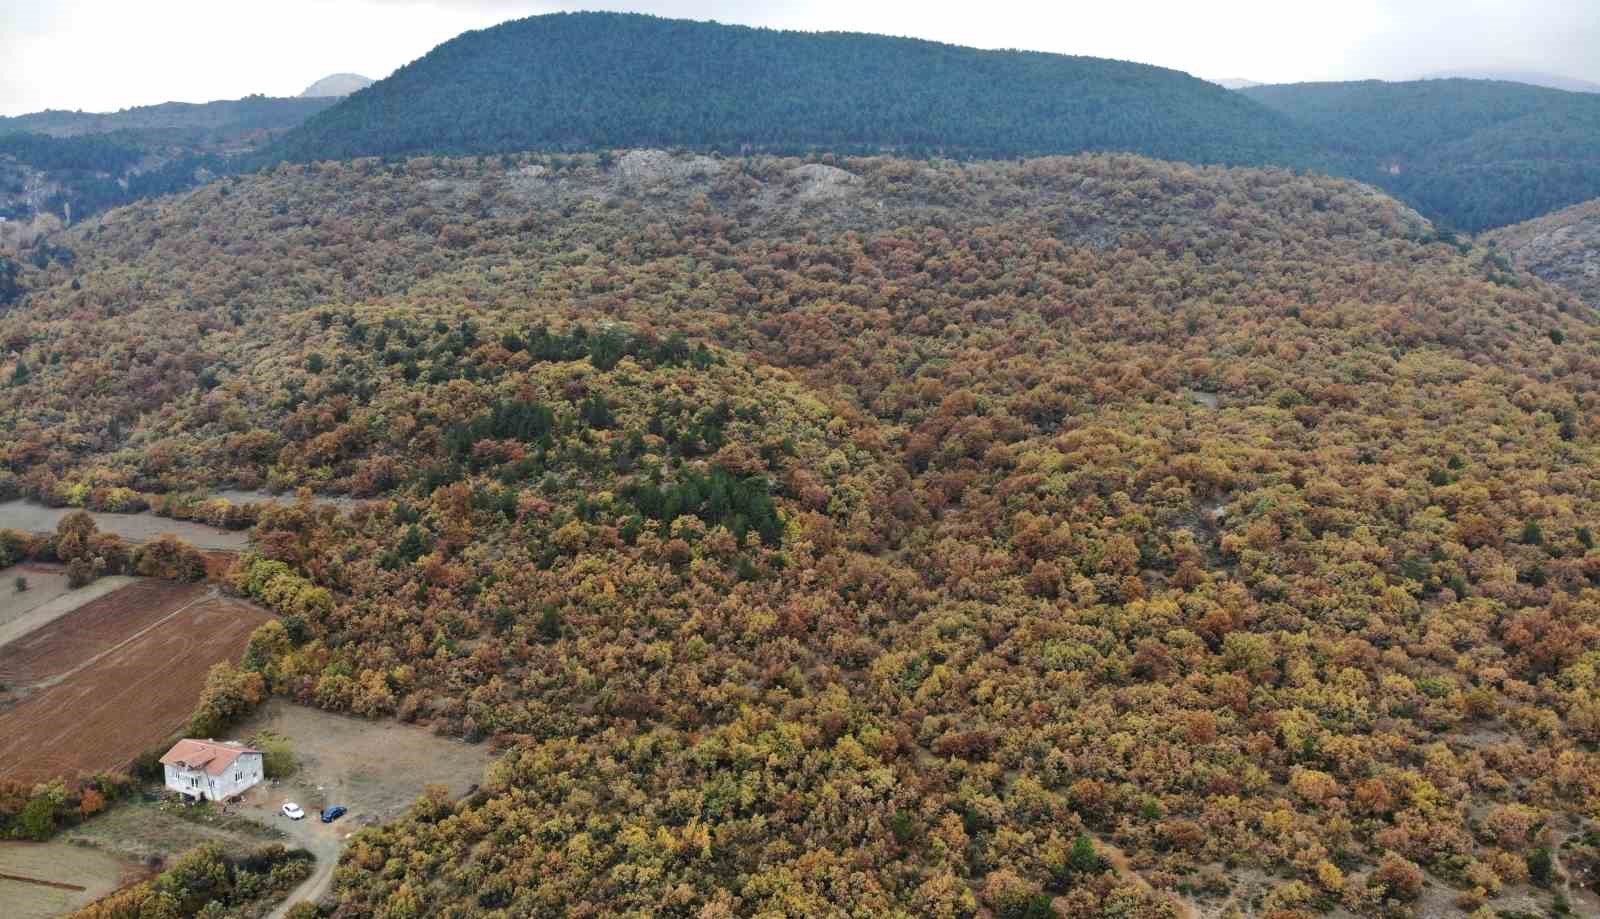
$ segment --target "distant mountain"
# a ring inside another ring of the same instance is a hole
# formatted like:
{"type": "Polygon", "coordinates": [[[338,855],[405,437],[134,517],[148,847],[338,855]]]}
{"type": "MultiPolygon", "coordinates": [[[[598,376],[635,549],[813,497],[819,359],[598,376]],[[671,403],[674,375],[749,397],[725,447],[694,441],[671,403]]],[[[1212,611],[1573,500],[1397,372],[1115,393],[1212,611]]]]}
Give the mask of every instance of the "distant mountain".
{"type": "Polygon", "coordinates": [[[1217,78],[1209,81],[1230,90],[1238,90],[1265,85],[1261,82],[1242,78],[1217,78]]]}
{"type": "Polygon", "coordinates": [[[1463,79],[1505,81],[1572,92],[1600,93],[1600,83],[1536,71],[1516,70],[1483,69],[1479,70],[1465,70],[1441,71],[1424,75],[1418,78],[1424,80],[1447,79],[1463,79]]]}
{"type": "Polygon", "coordinates": [[[53,110],[0,119],[0,216],[12,220],[30,220],[41,213],[82,216],[136,199],[185,189],[238,166],[240,157],[339,100],[332,98],[274,98],[254,96],[199,104],[172,102],[102,114],[53,110]]]}
{"type": "Polygon", "coordinates": [[[351,73],[338,73],[323,78],[313,83],[300,94],[300,98],[316,98],[343,97],[372,85],[374,81],[364,76],[351,73]]]}
{"type": "Polygon", "coordinates": [[[1545,279],[1570,290],[1590,306],[1600,308],[1600,198],[1567,208],[1533,220],[1499,229],[1485,235],[1483,239],[1508,255],[1518,265],[1545,279]]]}
{"type": "Polygon", "coordinates": [[[419,153],[469,153],[660,146],[720,151],[800,152],[813,150],[1005,157],[1084,151],[1130,151],[1168,159],[1205,163],[1278,162],[1305,152],[1304,136],[1282,117],[1217,86],[1177,71],[1120,61],[1016,51],[987,51],[917,40],[863,34],[787,32],[626,14],[576,13],[531,17],[459,36],[291,132],[276,151],[291,161],[419,153]]]}
{"type": "Polygon", "coordinates": [[[1375,81],[1273,85],[1245,89],[1239,93],[1287,116],[1328,145],[1323,168],[1376,184],[1456,228],[1472,232],[1525,220],[1564,206],[1600,196],[1600,95],[1573,93],[1502,81],[1442,79],[1405,82],[1375,81]]]}
{"type": "Polygon", "coordinates": [[[283,132],[339,100],[330,98],[276,98],[254,95],[240,99],[197,103],[172,102],[131,108],[109,113],[51,110],[11,117],[0,117],[0,134],[23,131],[61,137],[122,132],[141,143],[171,143],[201,146],[226,146],[263,133],[283,132]]]}

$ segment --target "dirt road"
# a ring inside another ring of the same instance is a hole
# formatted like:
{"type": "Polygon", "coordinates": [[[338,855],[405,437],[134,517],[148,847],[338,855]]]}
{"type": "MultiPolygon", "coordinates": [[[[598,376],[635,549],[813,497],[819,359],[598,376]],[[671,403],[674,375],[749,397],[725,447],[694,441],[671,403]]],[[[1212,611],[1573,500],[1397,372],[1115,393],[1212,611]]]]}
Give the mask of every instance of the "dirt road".
{"type": "Polygon", "coordinates": [[[322,824],[316,811],[308,809],[306,818],[294,821],[280,815],[276,817],[264,816],[258,817],[282,829],[288,837],[287,844],[304,848],[316,857],[315,868],[312,874],[288,895],[270,915],[267,919],[281,919],[292,905],[303,900],[314,902],[330,890],[333,874],[346,838],[358,828],[347,819],[331,824],[322,824]]]}
{"type": "Polygon", "coordinates": [[[384,720],[372,721],[315,710],[274,698],[236,728],[238,736],[248,738],[263,730],[284,739],[300,765],[290,778],[254,787],[239,806],[242,814],[286,832],[289,844],[303,846],[318,859],[313,875],[297,888],[274,915],[281,917],[294,902],[319,899],[331,889],[332,876],[347,837],[365,826],[390,821],[402,815],[430,783],[443,785],[456,797],[464,795],[480,781],[491,756],[485,745],[472,745],[440,736],[423,727],[384,720]],[[336,804],[347,806],[350,812],[333,824],[322,824],[318,818],[319,809],[336,804]],[[286,800],[300,804],[308,816],[293,822],[278,813],[286,800]]]}

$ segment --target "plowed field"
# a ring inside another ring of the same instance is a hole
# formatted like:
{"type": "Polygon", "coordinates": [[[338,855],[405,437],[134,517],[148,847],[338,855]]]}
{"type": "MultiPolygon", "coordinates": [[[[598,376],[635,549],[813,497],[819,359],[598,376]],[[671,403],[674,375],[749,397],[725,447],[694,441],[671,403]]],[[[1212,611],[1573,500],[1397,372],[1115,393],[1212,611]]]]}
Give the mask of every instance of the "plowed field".
{"type": "Polygon", "coordinates": [[[253,629],[271,617],[255,605],[219,595],[213,588],[143,579],[88,603],[0,648],[0,681],[7,689],[0,697],[0,778],[32,781],[125,767],[133,758],[161,744],[179,730],[193,710],[208,668],[220,660],[237,661],[253,629]]]}

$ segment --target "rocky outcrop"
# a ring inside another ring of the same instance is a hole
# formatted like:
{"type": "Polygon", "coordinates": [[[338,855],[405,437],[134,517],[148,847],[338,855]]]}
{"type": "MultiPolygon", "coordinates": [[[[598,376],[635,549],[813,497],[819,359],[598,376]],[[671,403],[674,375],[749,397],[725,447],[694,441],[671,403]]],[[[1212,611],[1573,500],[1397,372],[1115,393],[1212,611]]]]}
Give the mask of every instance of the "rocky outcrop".
{"type": "Polygon", "coordinates": [[[1485,233],[1481,238],[1510,257],[1514,263],[1540,277],[1569,290],[1592,307],[1600,308],[1600,199],[1594,199],[1538,218],[1485,233]]]}

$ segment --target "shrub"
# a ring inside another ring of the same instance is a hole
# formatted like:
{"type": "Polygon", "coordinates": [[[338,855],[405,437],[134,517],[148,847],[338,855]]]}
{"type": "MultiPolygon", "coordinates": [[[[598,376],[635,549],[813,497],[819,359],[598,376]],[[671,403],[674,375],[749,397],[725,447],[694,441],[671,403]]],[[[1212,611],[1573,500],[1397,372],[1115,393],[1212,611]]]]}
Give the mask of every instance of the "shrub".
{"type": "Polygon", "coordinates": [[[1541,545],[1543,542],[1543,535],[1542,530],[1538,522],[1530,519],[1524,525],[1521,537],[1521,542],[1526,545],[1541,545]]]}
{"type": "Polygon", "coordinates": [[[134,553],[133,570],[141,576],[193,582],[204,579],[206,571],[206,560],[203,554],[185,542],[171,535],[165,535],[138,548],[134,553]]]}
{"type": "Polygon", "coordinates": [[[55,830],[55,816],[53,804],[48,797],[41,796],[30,800],[21,813],[19,822],[22,834],[27,838],[41,841],[49,838],[55,830]]]}
{"type": "Polygon", "coordinates": [[[263,765],[266,777],[272,779],[284,778],[294,773],[298,768],[298,760],[291,748],[287,738],[268,731],[261,731],[251,738],[250,745],[261,751],[263,755],[263,765]]]}
{"type": "Polygon", "coordinates": [[[13,529],[0,529],[0,567],[8,567],[34,555],[34,539],[27,534],[13,529]]]}
{"type": "Polygon", "coordinates": [[[208,673],[197,707],[190,721],[189,732],[192,736],[215,737],[223,733],[227,726],[259,704],[265,696],[264,678],[259,673],[241,671],[225,661],[213,666],[208,673]]]}
{"type": "Polygon", "coordinates": [[[1527,856],[1526,861],[1530,879],[1536,884],[1542,887],[1548,885],[1552,879],[1554,872],[1554,860],[1548,848],[1541,847],[1536,849],[1527,856]]]}
{"type": "Polygon", "coordinates": [[[1421,895],[1425,880],[1422,870],[1414,863],[1395,853],[1387,853],[1368,879],[1369,886],[1381,886],[1389,897],[1404,901],[1414,900],[1421,895]]]}
{"type": "Polygon", "coordinates": [[[79,557],[69,560],[67,567],[67,579],[69,587],[75,589],[85,586],[94,580],[96,573],[92,561],[85,557],[79,557]]]}

